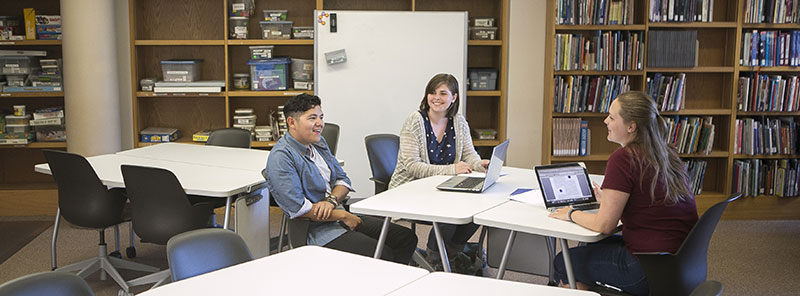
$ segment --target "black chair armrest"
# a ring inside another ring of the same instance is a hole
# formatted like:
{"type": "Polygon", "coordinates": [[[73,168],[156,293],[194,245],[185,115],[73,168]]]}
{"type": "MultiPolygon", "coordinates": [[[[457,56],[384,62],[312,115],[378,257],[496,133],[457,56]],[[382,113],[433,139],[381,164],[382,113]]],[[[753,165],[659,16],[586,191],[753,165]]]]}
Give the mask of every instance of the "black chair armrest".
{"type": "Polygon", "coordinates": [[[389,186],[387,185],[389,184],[385,182],[374,178],[375,177],[371,177],[368,179],[374,182],[380,184],[389,186]]]}
{"type": "Polygon", "coordinates": [[[308,236],[308,230],[311,220],[306,218],[297,218],[293,219],[288,219],[287,223],[288,233],[288,237],[291,248],[294,248],[306,245],[308,236]]]}

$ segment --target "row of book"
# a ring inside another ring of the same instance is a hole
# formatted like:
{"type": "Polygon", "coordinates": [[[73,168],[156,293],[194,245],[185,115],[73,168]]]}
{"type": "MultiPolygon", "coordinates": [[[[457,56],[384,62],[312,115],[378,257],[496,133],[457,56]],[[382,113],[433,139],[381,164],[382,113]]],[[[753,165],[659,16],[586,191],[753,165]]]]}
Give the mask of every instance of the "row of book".
{"type": "Polygon", "coordinates": [[[800,66],[800,31],[796,30],[788,31],[766,31],[752,30],[752,32],[745,32],[743,35],[741,52],[740,65],[747,66],[763,66],[767,67],[778,66],[800,66]]]}
{"type": "Polygon", "coordinates": [[[649,20],[652,22],[713,22],[714,0],[650,0],[650,5],[649,20]]]}
{"type": "Polygon", "coordinates": [[[734,147],[734,154],[757,155],[793,155],[798,153],[797,149],[798,133],[798,129],[794,119],[790,117],[778,118],[763,117],[758,119],[752,118],[742,118],[736,119],[736,129],[734,147]]]}
{"type": "Polygon", "coordinates": [[[679,31],[671,30],[652,30],[648,32],[648,40],[647,67],[696,67],[698,58],[699,46],[696,30],[679,31]]]}
{"type": "Polygon", "coordinates": [[[798,14],[798,5],[800,5],[800,0],[744,0],[744,23],[795,23],[800,22],[800,17],[798,14]]]}
{"type": "Polygon", "coordinates": [[[800,161],[796,159],[762,160],[763,159],[749,159],[745,160],[734,160],[732,171],[732,192],[740,192],[747,196],[772,195],[780,197],[793,197],[798,196],[798,182],[800,178],[798,171],[800,167],[800,161]]]}
{"type": "Polygon", "coordinates": [[[642,70],[644,44],[641,32],[631,31],[597,31],[588,36],[581,34],[556,34],[555,64],[553,68],[557,71],[582,70],[616,71],[633,70],[642,70]]]}
{"type": "Polygon", "coordinates": [[[616,96],[630,90],[630,83],[629,76],[586,76],[579,75],[575,76],[554,76],[554,107],[553,112],[562,113],[589,112],[600,112],[605,113],[609,112],[610,104],[616,96]]]}
{"type": "Polygon", "coordinates": [[[556,0],[556,21],[558,25],[622,25],[633,24],[634,6],[635,0],[556,0]]]}
{"type": "Polygon", "coordinates": [[[663,117],[668,127],[668,143],[677,149],[678,153],[685,154],[692,154],[696,153],[703,154],[710,154],[714,143],[715,128],[712,116],[697,117],[699,116],[676,116],[672,117],[663,117]]]}
{"type": "Polygon", "coordinates": [[[702,193],[702,187],[703,181],[707,166],[707,161],[701,160],[689,159],[691,160],[684,160],[683,163],[688,172],[690,189],[694,195],[698,195],[702,193]]]}
{"type": "Polygon", "coordinates": [[[791,112],[800,111],[800,79],[796,76],[767,75],[763,74],[756,75],[755,73],[743,74],[739,79],[737,97],[738,110],[745,111],[768,112],[791,112]]]}
{"type": "Polygon", "coordinates": [[[686,75],[685,73],[680,73],[672,75],[665,75],[660,73],[656,73],[653,75],[646,78],[645,92],[656,101],[661,111],[676,111],[684,109],[685,103],[686,75]]]}
{"type": "Polygon", "coordinates": [[[579,118],[553,118],[553,141],[552,145],[553,149],[553,156],[586,156],[591,154],[591,133],[588,126],[588,122],[579,118]]]}

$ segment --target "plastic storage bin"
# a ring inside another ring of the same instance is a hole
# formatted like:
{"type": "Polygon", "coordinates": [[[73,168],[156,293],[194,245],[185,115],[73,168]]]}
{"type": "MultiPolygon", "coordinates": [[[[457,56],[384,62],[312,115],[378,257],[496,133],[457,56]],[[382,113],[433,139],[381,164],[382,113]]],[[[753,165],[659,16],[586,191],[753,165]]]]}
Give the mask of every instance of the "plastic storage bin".
{"type": "Polygon", "coordinates": [[[234,89],[249,89],[250,87],[250,75],[246,73],[237,73],[233,75],[233,83],[234,89]]]}
{"type": "Polygon", "coordinates": [[[286,21],[288,13],[288,10],[263,10],[264,20],[265,21],[286,21]]]}
{"type": "Polygon", "coordinates": [[[250,125],[255,125],[256,121],[256,115],[248,115],[246,116],[235,116],[233,117],[234,121],[235,124],[250,125]]]}
{"type": "Polygon", "coordinates": [[[34,130],[36,134],[36,140],[40,142],[62,142],[67,140],[66,130],[64,125],[47,125],[43,126],[35,126],[34,130]]]}
{"type": "Polygon", "coordinates": [[[229,31],[230,29],[229,35],[231,39],[247,39],[248,33],[248,17],[231,16],[229,19],[229,31]]]}
{"type": "Polygon", "coordinates": [[[6,115],[5,118],[5,123],[8,125],[28,125],[31,117],[28,113],[28,115],[18,116],[10,115],[6,115]]]}
{"type": "Polygon", "coordinates": [[[267,46],[249,46],[251,59],[268,59],[272,58],[272,54],[273,52],[274,46],[271,45],[267,46]]]}
{"type": "Polygon", "coordinates": [[[313,80],[314,76],[314,65],[313,60],[309,60],[292,58],[291,60],[292,78],[293,80],[308,81],[313,80]]]}
{"type": "Polygon", "coordinates": [[[470,35],[470,40],[496,40],[497,27],[469,27],[470,35]]]}
{"type": "Polygon", "coordinates": [[[0,58],[0,67],[2,67],[2,74],[31,74],[31,66],[34,64],[32,59],[27,56],[5,56],[0,58]]]}
{"type": "Polygon", "coordinates": [[[262,32],[262,39],[291,39],[293,21],[261,21],[260,24],[262,32]]]}
{"type": "Polygon", "coordinates": [[[292,30],[292,38],[295,39],[313,39],[314,35],[314,28],[312,27],[293,27],[292,30]]]}
{"type": "Polygon", "coordinates": [[[18,125],[6,124],[5,129],[7,134],[8,133],[27,133],[29,129],[29,125],[18,125]]]}
{"type": "Polygon", "coordinates": [[[495,22],[495,18],[491,17],[473,17],[475,18],[471,18],[471,25],[475,27],[494,27],[495,22]]]}
{"type": "Polygon", "coordinates": [[[287,74],[290,61],[288,58],[273,58],[275,59],[257,60],[252,60],[248,61],[251,71],[251,90],[255,91],[274,90],[287,90],[287,74]]]}
{"type": "Polygon", "coordinates": [[[255,5],[254,0],[231,0],[230,16],[247,17],[254,15],[254,9],[255,5]]]}
{"type": "Polygon", "coordinates": [[[495,69],[488,68],[486,69],[469,69],[470,90],[496,90],[497,70],[495,69]]]}
{"type": "Polygon", "coordinates": [[[200,69],[202,62],[199,58],[194,60],[169,60],[161,61],[163,80],[170,82],[192,82],[200,79],[200,69]]]}

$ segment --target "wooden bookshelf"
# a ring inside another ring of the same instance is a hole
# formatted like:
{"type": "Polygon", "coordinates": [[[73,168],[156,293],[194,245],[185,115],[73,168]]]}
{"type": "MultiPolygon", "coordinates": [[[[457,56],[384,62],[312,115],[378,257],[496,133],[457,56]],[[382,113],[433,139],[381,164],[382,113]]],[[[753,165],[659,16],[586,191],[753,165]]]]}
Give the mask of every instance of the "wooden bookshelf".
{"type": "MultiPolygon", "coordinates": [[[[0,211],[0,216],[54,215],[57,207],[57,193],[55,189],[55,183],[51,176],[33,172],[33,165],[45,162],[41,149],[51,149],[66,150],[67,142],[32,142],[25,145],[0,145],[0,202],[4,205],[0,211]]],[[[11,112],[13,105],[26,105],[26,113],[31,114],[37,109],[64,106],[64,92],[41,92],[7,93],[0,92],[0,110],[4,115],[11,112]]],[[[5,1],[0,7],[0,15],[7,16],[17,16],[24,27],[23,8],[34,8],[37,15],[61,15],[60,0],[33,0],[31,1],[5,1]]],[[[47,56],[42,58],[62,58],[62,40],[0,40],[0,50],[42,50],[47,51],[47,56]]],[[[67,109],[66,114],[70,116],[67,109]]]]}
{"type": "MultiPolygon", "coordinates": [[[[269,114],[291,97],[302,93],[313,94],[313,90],[259,91],[239,90],[231,88],[234,73],[248,73],[249,46],[274,45],[273,56],[280,57],[284,56],[309,60],[314,60],[314,41],[305,39],[273,40],[262,40],[258,20],[265,9],[288,9],[288,20],[294,22],[294,26],[314,26],[314,10],[379,10],[402,11],[468,11],[470,16],[495,17],[499,40],[468,40],[468,67],[498,68],[497,91],[467,91],[466,114],[472,128],[489,128],[497,130],[497,140],[474,141],[476,146],[485,150],[501,142],[506,136],[506,82],[508,28],[508,0],[365,0],[361,1],[343,0],[255,0],[255,13],[248,22],[248,39],[229,39],[228,28],[229,0],[172,1],[168,0],[129,0],[133,102],[133,135],[137,138],[140,130],[153,126],[175,127],[182,131],[182,141],[189,141],[195,132],[232,126],[232,116],[236,108],[253,108],[257,117],[256,125],[267,125],[269,114]],[[228,88],[222,92],[205,94],[161,94],[140,91],[139,81],[144,78],[161,78],[161,59],[204,59],[201,72],[202,80],[224,80],[228,88]],[[164,11],[181,11],[165,17],[164,11]]],[[[253,148],[271,148],[275,142],[253,142],[253,148]]],[[[150,145],[134,141],[136,147],[150,145]]]]}
{"type": "MultiPolygon", "coordinates": [[[[702,213],[707,208],[731,194],[734,160],[755,159],[771,160],[776,159],[800,158],[800,155],[744,155],[734,154],[737,117],[800,117],[800,112],[746,112],[738,110],[737,95],[740,73],[764,72],[779,75],[800,75],[800,67],[758,67],[740,66],[742,33],[754,30],[800,30],[800,24],[749,24],[744,22],[744,0],[732,1],[716,1],[713,18],[710,22],[677,23],[673,22],[650,22],[648,16],[650,0],[634,0],[633,24],[623,25],[573,25],[557,24],[556,13],[557,1],[547,1],[547,7],[543,130],[543,163],[554,163],[578,161],[585,162],[591,173],[603,174],[607,157],[620,146],[606,141],[607,130],[602,120],[609,114],[592,112],[560,113],[554,111],[554,81],[557,76],[617,76],[626,75],[630,77],[630,89],[644,91],[649,77],[656,73],[668,75],[686,72],[685,108],[678,111],[661,112],[665,116],[712,116],[715,127],[714,145],[711,154],[695,153],[679,155],[683,160],[706,160],[707,166],[701,194],[697,195],[698,210],[702,213]],[[644,38],[645,57],[642,70],[614,71],[554,71],[556,45],[554,41],[556,34],[566,33],[587,35],[597,31],[640,31],[646,36],[654,30],[697,30],[699,44],[697,66],[688,68],[649,68],[646,61],[648,39],[644,38]],[[552,156],[553,122],[554,118],[581,118],[588,121],[591,135],[591,154],[586,156],[552,156]]],[[[800,201],[797,197],[778,198],[771,196],[746,197],[730,205],[723,217],[730,219],[800,219],[800,201]]]]}

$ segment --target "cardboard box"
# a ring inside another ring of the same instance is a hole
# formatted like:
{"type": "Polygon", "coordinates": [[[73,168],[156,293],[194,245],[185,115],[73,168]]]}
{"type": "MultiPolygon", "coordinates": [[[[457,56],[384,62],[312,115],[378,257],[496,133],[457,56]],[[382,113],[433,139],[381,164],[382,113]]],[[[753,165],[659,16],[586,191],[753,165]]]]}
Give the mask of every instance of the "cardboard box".
{"type": "Polygon", "coordinates": [[[25,31],[25,35],[27,40],[36,40],[36,13],[34,8],[25,8],[23,11],[24,17],[25,31]]]}
{"type": "Polygon", "coordinates": [[[207,142],[209,137],[212,132],[213,131],[207,130],[203,130],[205,131],[200,131],[194,134],[193,133],[192,140],[195,142],[207,142]]]}
{"type": "Polygon", "coordinates": [[[145,129],[140,132],[140,142],[150,143],[173,142],[181,137],[180,130],[173,128],[166,128],[150,127],[145,129]]]}

